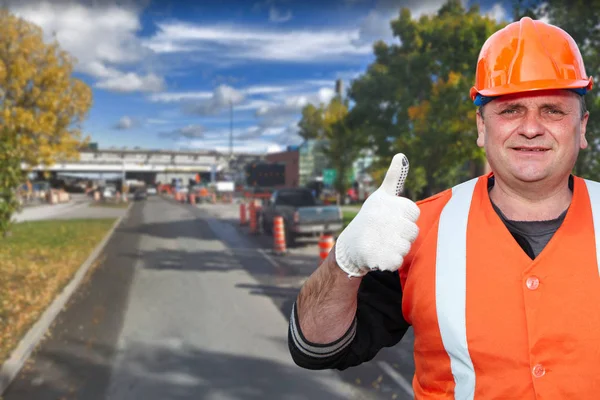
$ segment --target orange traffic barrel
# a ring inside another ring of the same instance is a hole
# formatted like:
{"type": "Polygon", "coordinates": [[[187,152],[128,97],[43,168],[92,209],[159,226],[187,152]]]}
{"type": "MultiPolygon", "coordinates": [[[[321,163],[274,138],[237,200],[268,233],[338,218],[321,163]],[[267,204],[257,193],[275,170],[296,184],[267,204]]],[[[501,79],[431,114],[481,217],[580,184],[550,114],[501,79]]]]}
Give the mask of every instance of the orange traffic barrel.
{"type": "Polygon", "coordinates": [[[250,226],[250,233],[253,234],[259,233],[258,232],[256,208],[254,202],[251,202],[249,207],[250,209],[250,218],[249,222],[250,226]]]}
{"type": "Polygon", "coordinates": [[[287,250],[286,247],[286,241],[284,225],[284,221],[282,216],[274,216],[273,227],[274,246],[273,250],[275,254],[285,254],[287,250]]]}
{"type": "Polygon", "coordinates": [[[328,233],[325,233],[321,235],[319,242],[319,250],[320,260],[323,261],[325,260],[330,252],[334,246],[334,240],[333,235],[332,235],[328,233]]]}

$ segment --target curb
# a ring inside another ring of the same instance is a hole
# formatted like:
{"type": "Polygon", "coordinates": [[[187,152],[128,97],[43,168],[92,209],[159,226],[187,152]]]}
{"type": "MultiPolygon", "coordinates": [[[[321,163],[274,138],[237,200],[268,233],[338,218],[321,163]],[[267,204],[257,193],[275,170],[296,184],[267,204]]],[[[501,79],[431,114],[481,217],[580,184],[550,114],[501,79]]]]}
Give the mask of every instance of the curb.
{"type": "Polygon", "coordinates": [[[118,218],[99,244],[95,248],[85,261],[79,268],[71,280],[57,296],[21,340],[10,356],[2,365],[0,369],[0,397],[3,394],[18,374],[29,358],[33,351],[43,339],[46,333],[60,312],[79,286],[88,271],[107,244],[117,227],[121,224],[122,220],[128,216],[131,204],[125,215],[118,218]]]}

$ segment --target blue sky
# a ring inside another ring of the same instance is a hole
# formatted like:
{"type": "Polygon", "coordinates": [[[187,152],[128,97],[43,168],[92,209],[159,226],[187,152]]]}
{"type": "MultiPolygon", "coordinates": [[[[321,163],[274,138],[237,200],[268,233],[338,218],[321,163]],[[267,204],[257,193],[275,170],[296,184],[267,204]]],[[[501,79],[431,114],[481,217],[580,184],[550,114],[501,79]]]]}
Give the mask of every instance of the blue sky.
{"type": "MultiPolygon", "coordinates": [[[[76,73],[93,88],[94,102],[83,130],[102,148],[213,149],[228,151],[230,124],[230,106],[233,105],[234,145],[236,151],[255,152],[277,151],[301,142],[296,129],[302,105],[327,101],[333,96],[335,79],[341,78],[347,88],[350,80],[360,75],[373,60],[371,44],[378,39],[393,41],[388,24],[403,6],[410,8],[415,16],[435,12],[444,1],[392,0],[204,0],[200,3],[162,0],[119,1],[117,6],[109,0],[99,1],[20,2],[15,0],[10,10],[24,18],[40,25],[48,37],[54,33],[61,46],[77,58],[76,73]]],[[[479,1],[482,12],[499,19],[511,18],[511,1],[479,1]]]]}

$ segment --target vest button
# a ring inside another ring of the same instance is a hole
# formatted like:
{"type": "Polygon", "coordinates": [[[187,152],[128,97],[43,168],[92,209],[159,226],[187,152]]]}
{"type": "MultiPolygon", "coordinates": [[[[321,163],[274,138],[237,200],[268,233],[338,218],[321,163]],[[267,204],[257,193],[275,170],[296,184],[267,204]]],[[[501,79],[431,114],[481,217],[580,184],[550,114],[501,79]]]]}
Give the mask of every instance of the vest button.
{"type": "Polygon", "coordinates": [[[526,284],[527,288],[531,290],[536,290],[539,286],[539,280],[537,277],[533,276],[528,278],[527,277],[526,284]]]}
{"type": "Polygon", "coordinates": [[[538,364],[533,367],[532,372],[533,376],[537,378],[540,378],[545,375],[545,368],[540,364],[538,364]]]}

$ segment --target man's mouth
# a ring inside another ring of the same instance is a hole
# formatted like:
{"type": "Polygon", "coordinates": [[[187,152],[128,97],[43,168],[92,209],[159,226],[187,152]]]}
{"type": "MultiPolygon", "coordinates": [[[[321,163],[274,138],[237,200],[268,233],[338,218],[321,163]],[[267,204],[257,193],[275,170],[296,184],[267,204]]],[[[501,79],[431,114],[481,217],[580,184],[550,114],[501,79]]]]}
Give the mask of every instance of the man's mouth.
{"type": "Polygon", "coordinates": [[[548,148],[540,147],[514,147],[513,149],[518,151],[525,152],[544,152],[549,150],[548,148]]]}

